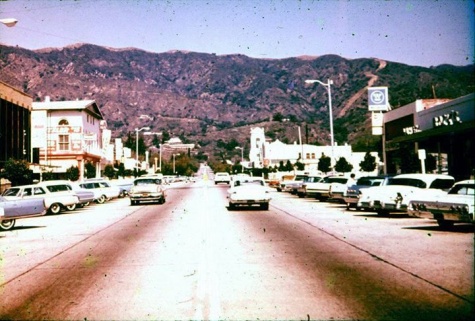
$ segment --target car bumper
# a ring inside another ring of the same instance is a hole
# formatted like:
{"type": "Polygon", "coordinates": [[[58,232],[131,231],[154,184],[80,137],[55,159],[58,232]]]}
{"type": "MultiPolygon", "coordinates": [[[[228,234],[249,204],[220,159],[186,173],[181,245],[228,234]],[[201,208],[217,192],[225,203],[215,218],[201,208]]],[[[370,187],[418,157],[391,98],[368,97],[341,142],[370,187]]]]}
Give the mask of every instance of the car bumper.
{"type": "Polygon", "coordinates": [[[147,194],[149,195],[144,194],[140,195],[134,194],[133,195],[129,195],[130,200],[132,201],[136,201],[143,202],[150,201],[150,202],[163,200],[165,196],[162,194],[147,194]]]}

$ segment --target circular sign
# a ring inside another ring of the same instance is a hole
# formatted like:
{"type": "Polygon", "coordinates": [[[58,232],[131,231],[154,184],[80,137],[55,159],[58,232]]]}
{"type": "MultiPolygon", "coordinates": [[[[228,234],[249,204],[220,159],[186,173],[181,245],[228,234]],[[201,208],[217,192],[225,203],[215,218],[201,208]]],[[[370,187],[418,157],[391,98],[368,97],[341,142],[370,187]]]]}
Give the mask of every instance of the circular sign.
{"type": "Polygon", "coordinates": [[[370,97],[371,101],[376,104],[380,104],[384,102],[385,98],[385,94],[383,91],[377,90],[372,92],[371,91],[370,97]]]}

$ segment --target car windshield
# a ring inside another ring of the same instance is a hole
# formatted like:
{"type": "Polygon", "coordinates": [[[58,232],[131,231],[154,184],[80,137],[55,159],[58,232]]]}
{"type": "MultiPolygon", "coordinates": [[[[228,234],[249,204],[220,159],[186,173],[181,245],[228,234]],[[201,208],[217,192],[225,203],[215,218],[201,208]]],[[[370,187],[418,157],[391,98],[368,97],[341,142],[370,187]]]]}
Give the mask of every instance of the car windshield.
{"type": "Polygon", "coordinates": [[[137,186],[152,184],[161,184],[161,180],[160,179],[152,178],[154,179],[150,178],[152,179],[141,179],[134,181],[134,185],[137,186]]]}
{"type": "Polygon", "coordinates": [[[393,180],[388,184],[391,185],[396,185],[411,186],[421,188],[426,188],[427,186],[427,184],[423,181],[419,179],[409,178],[393,178],[393,180]]]}
{"type": "Polygon", "coordinates": [[[328,183],[337,183],[346,184],[348,179],[343,177],[333,177],[328,179],[328,183]]]}
{"type": "Polygon", "coordinates": [[[3,196],[17,196],[20,190],[19,188],[11,188],[7,190],[3,193],[3,196]]]}
{"type": "Polygon", "coordinates": [[[469,195],[474,196],[475,194],[475,185],[473,184],[457,184],[459,185],[455,185],[449,192],[449,194],[465,195],[469,195]]]}
{"type": "Polygon", "coordinates": [[[383,178],[367,177],[363,177],[359,179],[358,179],[356,184],[358,185],[373,186],[380,186],[384,179],[383,178]]]}
{"type": "Polygon", "coordinates": [[[234,186],[264,186],[264,181],[260,180],[256,180],[244,181],[238,180],[234,182],[234,186]]]}

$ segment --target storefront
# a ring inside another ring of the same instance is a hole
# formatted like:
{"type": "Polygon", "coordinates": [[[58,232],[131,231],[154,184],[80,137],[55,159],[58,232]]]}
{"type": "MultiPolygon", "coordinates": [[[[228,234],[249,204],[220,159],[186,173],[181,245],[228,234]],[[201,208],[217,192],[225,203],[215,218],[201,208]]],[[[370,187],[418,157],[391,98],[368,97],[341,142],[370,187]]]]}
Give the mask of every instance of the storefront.
{"type": "Polygon", "coordinates": [[[438,99],[420,100],[384,114],[384,124],[383,147],[385,153],[386,165],[386,173],[398,173],[406,162],[411,162],[411,154],[419,155],[418,150],[425,150],[425,155],[435,155],[437,164],[435,172],[450,174],[458,180],[473,178],[475,163],[474,139],[475,135],[475,93],[452,100],[442,100],[438,99]]]}

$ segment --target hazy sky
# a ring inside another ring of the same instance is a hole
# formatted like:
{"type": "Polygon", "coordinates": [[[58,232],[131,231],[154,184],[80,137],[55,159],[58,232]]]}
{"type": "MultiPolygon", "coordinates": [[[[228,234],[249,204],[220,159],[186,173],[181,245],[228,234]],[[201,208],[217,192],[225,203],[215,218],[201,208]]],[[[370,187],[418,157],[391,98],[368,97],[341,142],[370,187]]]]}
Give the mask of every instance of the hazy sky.
{"type": "Polygon", "coordinates": [[[254,58],[284,58],[305,55],[317,56],[327,54],[336,54],[349,59],[374,57],[417,66],[434,66],[442,64],[466,65],[474,63],[474,0],[395,0],[391,1],[373,0],[322,0],[318,1],[304,0],[183,0],[179,1],[149,0],[13,0],[0,2],[0,18],[15,18],[19,21],[15,27],[9,28],[0,24],[0,43],[31,49],[59,47],[81,42],[116,48],[134,47],[156,53],[177,50],[222,54],[240,53],[254,58]]]}

